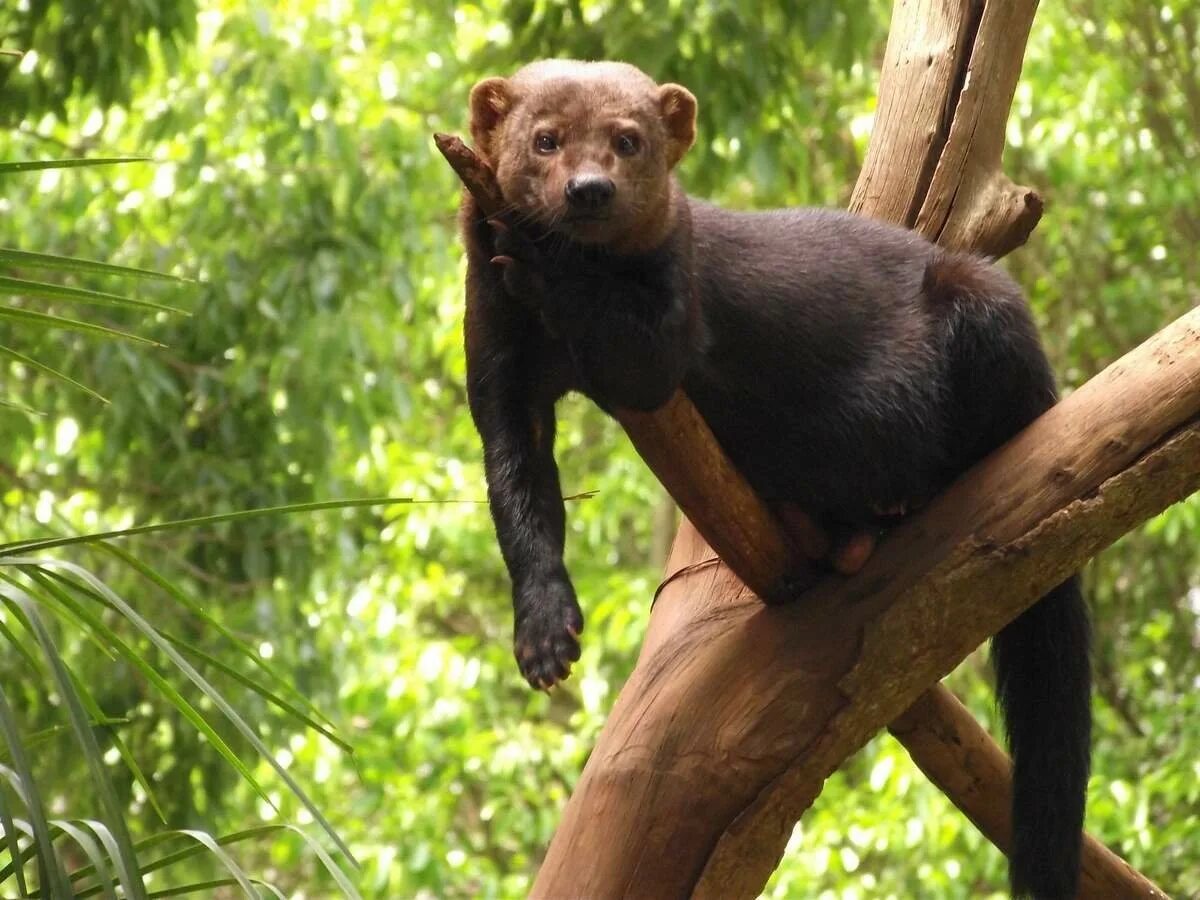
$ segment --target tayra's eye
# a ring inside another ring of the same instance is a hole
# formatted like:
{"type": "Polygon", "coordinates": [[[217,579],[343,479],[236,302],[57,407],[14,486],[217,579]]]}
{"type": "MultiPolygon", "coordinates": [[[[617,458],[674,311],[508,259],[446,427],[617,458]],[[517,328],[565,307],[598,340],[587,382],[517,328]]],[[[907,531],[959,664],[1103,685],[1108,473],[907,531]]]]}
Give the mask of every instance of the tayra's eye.
{"type": "Polygon", "coordinates": [[[544,132],[536,135],[534,143],[537,152],[543,154],[551,154],[557,151],[559,147],[558,142],[555,136],[549,133],[544,132]]]}
{"type": "Polygon", "coordinates": [[[615,144],[616,152],[622,156],[632,156],[639,152],[640,148],[640,140],[636,134],[624,134],[617,137],[615,144]]]}

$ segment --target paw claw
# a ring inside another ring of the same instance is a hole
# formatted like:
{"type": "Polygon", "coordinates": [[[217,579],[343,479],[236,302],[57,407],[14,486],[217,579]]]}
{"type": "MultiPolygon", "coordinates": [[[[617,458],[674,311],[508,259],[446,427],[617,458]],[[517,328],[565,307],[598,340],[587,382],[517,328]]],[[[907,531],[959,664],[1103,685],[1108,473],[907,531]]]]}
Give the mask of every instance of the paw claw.
{"type": "Polygon", "coordinates": [[[493,264],[504,266],[511,265],[514,261],[513,257],[501,254],[492,257],[490,261],[493,264]]]}
{"type": "Polygon", "coordinates": [[[533,689],[546,691],[570,676],[573,661],[579,659],[581,650],[578,637],[583,625],[581,613],[569,581],[553,581],[529,586],[520,592],[516,599],[518,614],[514,650],[521,674],[533,689]]]}

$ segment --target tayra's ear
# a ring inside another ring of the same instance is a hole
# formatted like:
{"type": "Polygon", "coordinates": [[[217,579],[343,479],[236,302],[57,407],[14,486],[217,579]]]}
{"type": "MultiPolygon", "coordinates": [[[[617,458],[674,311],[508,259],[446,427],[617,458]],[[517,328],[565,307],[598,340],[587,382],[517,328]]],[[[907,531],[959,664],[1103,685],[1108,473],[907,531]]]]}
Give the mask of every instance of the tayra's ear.
{"type": "Polygon", "coordinates": [[[691,92],[678,84],[664,84],[659,89],[659,98],[661,115],[668,135],[669,144],[667,154],[670,166],[674,167],[692,145],[695,139],[697,101],[691,92]]]}
{"type": "Polygon", "coordinates": [[[513,95],[511,86],[507,79],[499,77],[492,77],[479,82],[473,88],[470,94],[470,129],[477,150],[490,160],[492,158],[491,137],[512,107],[513,95]]]}

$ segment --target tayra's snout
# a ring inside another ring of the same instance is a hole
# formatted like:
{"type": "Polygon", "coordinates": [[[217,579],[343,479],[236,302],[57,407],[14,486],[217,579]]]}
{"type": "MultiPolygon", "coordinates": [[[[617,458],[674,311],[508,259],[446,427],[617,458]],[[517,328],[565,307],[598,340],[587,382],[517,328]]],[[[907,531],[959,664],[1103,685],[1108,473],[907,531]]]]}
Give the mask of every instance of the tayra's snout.
{"type": "Polygon", "coordinates": [[[595,174],[575,176],[569,179],[565,187],[566,200],[572,211],[583,213],[601,213],[606,211],[616,192],[615,183],[607,176],[595,174]]]}

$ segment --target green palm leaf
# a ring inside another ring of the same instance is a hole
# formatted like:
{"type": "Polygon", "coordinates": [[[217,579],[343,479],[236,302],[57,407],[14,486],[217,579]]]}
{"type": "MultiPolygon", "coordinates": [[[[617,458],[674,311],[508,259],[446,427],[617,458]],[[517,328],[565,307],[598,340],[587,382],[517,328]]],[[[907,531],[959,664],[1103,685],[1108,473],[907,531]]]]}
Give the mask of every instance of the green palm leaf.
{"type": "Polygon", "coordinates": [[[36,602],[25,592],[8,583],[0,583],[0,595],[19,606],[25,614],[25,622],[39,645],[48,664],[59,694],[65,702],[68,718],[89,768],[93,785],[114,835],[119,853],[112,859],[126,894],[134,900],[146,900],[144,885],[130,834],[110,779],[103,768],[102,756],[85,709],[75,688],[75,682],[39,615],[36,602]]]}
{"type": "Polygon", "coordinates": [[[50,169],[62,169],[104,166],[136,162],[145,162],[150,161],[148,157],[136,157],[89,158],[50,160],[36,160],[0,163],[0,175],[50,169]]]}
{"type": "MultiPolygon", "coordinates": [[[[50,827],[44,812],[44,807],[26,755],[10,704],[4,691],[0,687],[0,731],[8,746],[14,768],[0,767],[24,804],[29,816],[30,829],[34,838],[31,848],[37,859],[39,882],[50,887],[63,897],[71,896],[67,876],[52,839],[50,827]]],[[[14,864],[19,867],[19,853],[13,853],[14,864]]],[[[4,602],[10,610],[14,608],[5,596],[4,602]]],[[[11,818],[4,825],[10,827],[11,818]]]]}
{"type": "Polygon", "coordinates": [[[105,306],[134,308],[160,312],[188,315],[184,310],[158,303],[133,299],[118,294],[0,275],[0,295],[41,297],[81,303],[105,306]]]}
{"type": "Polygon", "coordinates": [[[77,331],[100,337],[119,339],[161,348],[165,345],[144,337],[107,327],[64,317],[11,307],[0,307],[0,319],[8,319],[38,327],[77,331]]]}
{"type": "Polygon", "coordinates": [[[51,377],[64,382],[88,394],[99,401],[108,404],[109,400],[85,385],[65,374],[41,362],[8,347],[0,345],[0,354],[51,377]]]}
{"type": "MultiPolygon", "coordinates": [[[[0,543],[0,557],[84,544],[102,543],[117,538],[256,519],[279,515],[331,510],[420,503],[412,497],[377,497],[372,498],[329,500],[251,509],[151,524],[109,531],[63,537],[0,543]]],[[[448,500],[443,502],[451,503],[464,501],[448,500]]]]}
{"type": "Polygon", "coordinates": [[[195,284],[195,280],[147,269],[124,266],[91,260],[0,247],[0,263],[7,263],[16,267],[86,273],[99,275],[135,278],[182,283],[195,284]]]}

